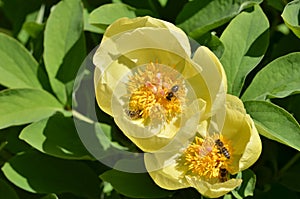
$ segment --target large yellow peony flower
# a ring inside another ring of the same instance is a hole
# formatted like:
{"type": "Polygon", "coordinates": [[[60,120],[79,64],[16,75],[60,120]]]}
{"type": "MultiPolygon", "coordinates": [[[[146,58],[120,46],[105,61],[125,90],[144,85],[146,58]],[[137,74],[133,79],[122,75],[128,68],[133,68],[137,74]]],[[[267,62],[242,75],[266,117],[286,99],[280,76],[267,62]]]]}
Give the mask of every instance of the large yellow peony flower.
{"type": "Polygon", "coordinates": [[[214,198],[219,197],[234,189],[240,185],[242,181],[241,179],[230,178],[230,176],[248,168],[258,159],[262,149],[261,141],[259,135],[251,118],[246,112],[240,99],[234,96],[227,95],[226,104],[226,113],[224,126],[220,132],[210,133],[207,130],[208,122],[204,121],[199,125],[197,133],[191,143],[187,143],[181,150],[157,153],[149,153],[145,154],[145,165],[150,175],[157,185],[166,189],[172,190],[189,187],[194,187],[203,195],[207,197],[214,198]]]}
{"type": "Polygon", "coordinates": [[[149,17],[140,17],[135,19],[121,18],[108,27],[92,60],[96,66],[94,78],[96,96],[99,107],[105,112],[113,117],[116,123],[126,136],[141,149],[146,152],[152,152],[160,150],[171,150],[167,146],[171,143],[175,145],[177,141],[183,142],[193,137],[199,122],[210,118],[215,121],[216,126],[222,125],[222,114],[215,114],[225,110],[224,105],[227,82],[223,68],[216,56],[207,48],[192,45],[185,33],[174,25],[168,22],[149,17]],[[220,116],[218,120],[215,115],[220,116]]]}

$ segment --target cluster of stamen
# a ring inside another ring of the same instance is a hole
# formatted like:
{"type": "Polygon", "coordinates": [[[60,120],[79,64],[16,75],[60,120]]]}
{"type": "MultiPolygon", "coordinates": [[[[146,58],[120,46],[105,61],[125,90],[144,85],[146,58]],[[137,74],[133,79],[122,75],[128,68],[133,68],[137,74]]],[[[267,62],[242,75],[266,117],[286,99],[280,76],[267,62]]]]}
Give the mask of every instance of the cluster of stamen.
{"type": "Polygon", "coordinates": [[[215,137],[208,137],[204,139],[196,136],[195,140],[188,147],[184,152],[182,157],[180,159],[180,164],[186,166],[188,174],[209,180],[216,180],[219,182],[223,182],[228,180],[228,168],[230,164],[230,156],[229,156],[231,149],[228,143],[224,141],[222,137],[216,139],[215,137]],[[223,143],[222,148],[216,144],[216,140],[223,143]],[[224,154],[225,150],[228,154],[224,154]]]}
{"type": "Polygon", "coordinates": [[[156,118],[154,119],[165,119],[168,123],[175,117],[182,112],[182,105],[185,99],[185,90],[184,82],[182,78],[178,77],[178,73],[173,70],[172,68],[158,64],[150,63],[143,69],[138,69],[136,73],[131,76],[127,84],[128,94],[129,98],[128,103],[128,107],[126,111],[132,120],[143,118],[144,120],[156,118]],[[173,91],[172,88],[176,88],[176,92],[173,91]]]}

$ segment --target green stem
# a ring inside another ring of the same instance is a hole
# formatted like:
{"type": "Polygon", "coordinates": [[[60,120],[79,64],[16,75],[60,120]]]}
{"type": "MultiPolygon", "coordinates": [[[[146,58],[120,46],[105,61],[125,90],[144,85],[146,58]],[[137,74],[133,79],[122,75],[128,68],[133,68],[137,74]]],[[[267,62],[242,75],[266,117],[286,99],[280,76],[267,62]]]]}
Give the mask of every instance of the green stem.
{"type": "Polygon", "coordinates": [[[1,152],[3,148],[7,145],[8,142],[6,140],[4,143],[3,141],[0,145],[0,152],[1,152]]]}
{"type": "Polygon", "coordinates": [[[300,153],[298,153],[290,159],[281,169],[279,172],[278,178],[279,177],[283,175],[281,174],[283,174],[297,161],[300,157],[300,153]]]}
{"type": "Polygon", "coordinates": [[[88,123],[93,124],[94,122],[94,121],[78,112],[74,110],[72,110],[72,112],[73,116],[88,123]]]}

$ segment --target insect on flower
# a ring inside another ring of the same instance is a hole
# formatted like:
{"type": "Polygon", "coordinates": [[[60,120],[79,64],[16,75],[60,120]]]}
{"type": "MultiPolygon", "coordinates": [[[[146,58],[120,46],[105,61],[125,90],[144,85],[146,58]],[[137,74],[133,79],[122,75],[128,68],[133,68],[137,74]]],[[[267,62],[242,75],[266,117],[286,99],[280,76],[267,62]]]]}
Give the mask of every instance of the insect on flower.
{"type": "Polygon", "coordinates": [[[214,141],[216,142],[215,143],[220,152],[228,159],[230,159],[230,154],[227,148],[225,147],[223,142],[219,139],[218,139],[214,141]]]}
{"type": "Polygon", "coordinates": [[[169,101],[171,101],[174,96],[175,98],[175,93],[179,90],[179,86],[178,85],[174,85],[169,92],[167,92],[166,100],[167,99],[169,101]]]}
{"type": "Polygon", "coordinates": [[[140,112],[142,111],[139,110],[125,110],[125,112],[130,118],[134,120],[137,119],[141,118],[140,112]]]}
{"type": "Polygon", "coordinates": [[[221,176],[219,178],[221,182],[224,182],[228,180],[228,171],[224,168],[220,168],[219,176],[221,176]]]}

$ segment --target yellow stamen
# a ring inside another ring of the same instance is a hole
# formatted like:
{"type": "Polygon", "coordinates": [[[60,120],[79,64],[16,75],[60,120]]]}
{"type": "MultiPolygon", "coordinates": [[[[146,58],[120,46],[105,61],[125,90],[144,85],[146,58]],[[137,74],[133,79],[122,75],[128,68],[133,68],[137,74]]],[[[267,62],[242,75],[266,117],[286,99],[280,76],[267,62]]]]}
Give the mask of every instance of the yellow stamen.
{"type": "Polygon", "coordinates": [[[127,86],[128,91],[129,95],[128,110],[139,114],[139,118],[146,120],[150,118],[155,119],[164,118],[168,124],[174,117],[175,117],[182,112],[182,105],[184,102],[186,93],[186,89],[184,85],[184,80],[178,77],[178,72],[171,68],[160,64],[149,63],[144,69],[138,69],[134,75],[130,77],[127,86]],[[172,91],[172,87],[178,86],[178,90],[176,89],[172,91]]]}
{"type": "MultiPolygon", "coordinates": [[[[186,173],[194,176],[198,176],[200,178],[204,178],[207,180],[217,179],[217,181],[222,182],[224,181],[224,169],[228,170],[231,160],[225,156],[215,142],[216,139],[215,136],[205,138],[205,140],[201,138],[196,136],[194,142],[188,146],[188,147],[184,152],[182,156],[179,160],[179,167],[183,166],[188,169],[186,173]],[[223,175],[222,172],[222,168],[223,170],[223,175]]],[[[221,136],[217,139],[220,139],[224,145],[223,145],[230,154],[231,149],[228,143],[221,136]]]]}

